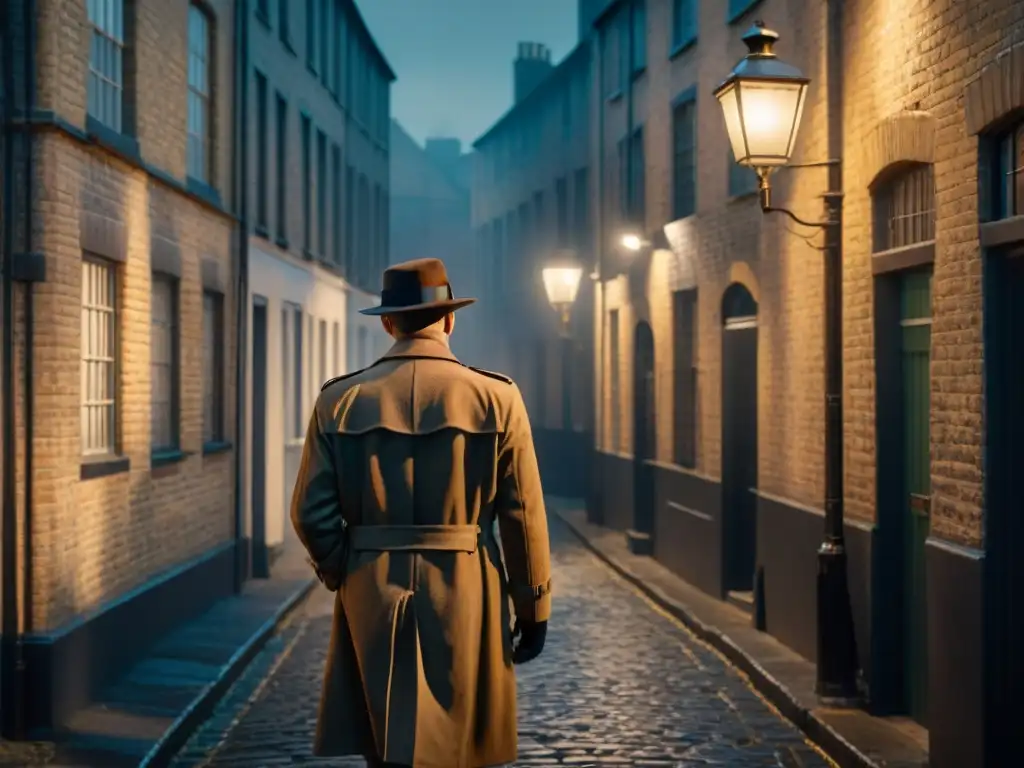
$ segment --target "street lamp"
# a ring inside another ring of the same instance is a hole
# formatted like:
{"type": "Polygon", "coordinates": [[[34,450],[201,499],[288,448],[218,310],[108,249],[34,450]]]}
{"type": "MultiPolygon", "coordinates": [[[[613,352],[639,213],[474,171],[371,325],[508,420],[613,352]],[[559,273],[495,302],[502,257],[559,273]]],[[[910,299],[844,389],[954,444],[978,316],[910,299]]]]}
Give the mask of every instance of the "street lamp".
{"type": "Polygon", "coordinates": [[[583,268],[572,264],[548,266],[542,270],[542,277],[546,294],[549,302],[555,310],[559,312],[561,322],[562,354],[562,418],[563,430],[569,431],[572,425],[571,414],[571,398],[570,379],[572,360],[572,344],[570,328],[571,311],[577,296],[583,268]]]}
{"type": "MultiPolygon", "coordinates": [[[[714,94],[722,106],[727,131],[737,162],[754,169],[758,178],[761,210],[781,213],[801,225],[821,229],[824,234],[824,334],[826,367],[825,422],[825,536],[818,550],[817,603],[817,690],[820,697],[835,703],[854,703],[857,698],[857,654],[849,593],[843,519],[842,320],[842,181],[840,159],[789,166],[810,81],[797,68],[778,59],[773,49],[779,35],[759,21],[742,37],[749,51],[714,94]],[[776,168],[783,167],[829,167],[829,190],[824,195],[824,220],[808,223],[786,209],[771,206],[770,175],[776,168]]],[[[829,150],[838,153],[841,147],[841,56],[838,50],[842,22],[837,3],[829,2],[828,84],[829,90],[829,150]]]]}

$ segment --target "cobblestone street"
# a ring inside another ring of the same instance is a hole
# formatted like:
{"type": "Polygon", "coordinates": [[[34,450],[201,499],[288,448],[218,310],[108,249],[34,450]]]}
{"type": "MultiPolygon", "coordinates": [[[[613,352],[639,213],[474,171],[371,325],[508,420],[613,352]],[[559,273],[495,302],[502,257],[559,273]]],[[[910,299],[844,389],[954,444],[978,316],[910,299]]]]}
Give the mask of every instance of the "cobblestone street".
{"type": "MultiPolygon", "coordinates": [[[[562,765],[703,766],[826,766],[831,764],[752,690],[730,665],[638,594],[579,544],[561,522],[552,518],[555,591],[554,611],[545,652],[537,661],[519,668],[520,766],[562,765]]],[[[332,596],[319,588],[256,659],[210,719],[176,758],[173,767],[314,765],[361,766],[363,761],[320,760],[309,757],[330,624],[332,596]]]]}

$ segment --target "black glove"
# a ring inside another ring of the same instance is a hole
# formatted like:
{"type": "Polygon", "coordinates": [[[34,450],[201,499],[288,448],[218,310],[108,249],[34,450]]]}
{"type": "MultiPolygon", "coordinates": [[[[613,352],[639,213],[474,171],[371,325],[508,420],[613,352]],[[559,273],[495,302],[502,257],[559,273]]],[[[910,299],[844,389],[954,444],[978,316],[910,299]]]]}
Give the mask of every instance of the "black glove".
{"type": "Polygon", "coordinates": [[[513,639],[519,641],[514,644],[513,657],[513,664],[521,664],[529,662],[539,656],[545,645],[547,625],[547,621],[536,622],[517,619],[513,632],[513,639]]]}

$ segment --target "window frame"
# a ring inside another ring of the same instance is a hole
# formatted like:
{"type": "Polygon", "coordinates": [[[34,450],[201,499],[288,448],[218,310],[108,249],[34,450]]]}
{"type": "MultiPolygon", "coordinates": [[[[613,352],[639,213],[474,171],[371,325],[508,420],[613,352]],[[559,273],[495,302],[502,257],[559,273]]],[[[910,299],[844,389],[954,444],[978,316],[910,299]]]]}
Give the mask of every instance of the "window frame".
{"type": "Polygon", "coordinates": [[[312,201],[313,147],[313,129],[311,116],[304,111],[300,113],[301,182],[302,186],[301,198],[303,222],[302,228],[303,252],[307,257],[311,255],[313,246],[312,201]]]}
{"type": "Polygon", "coordinates": [[[305,45],[306,63],[307,69],[315,75],[318,73],[318,59],[317,10],[318,0],[306,0],[305,27],[305,45]]]}
{"type": "Polygon", "coordinates": [[[121,277],[118,263],[89,252],[82,252],[82,289],[80,313],[83,330],[94,325],[86,314],[89,310],[107,313],[110,319],[109,337],[106,341],[110,348],[109,359],[101,360],[95,355],[87,355],[87,351],[93,347],[87,340],[92,337],[83,335],[80,344],[79,363],[81,382],[79,395],[81,432],[80,437],[80,451],[84,461],[95,461],[119,457],[122,449],[121,440],[122,403],[121,336],[120,322],[122,310],[120,297],[121,277]],[[109,433],[109,443],[100,450],[87,449],[87,431],[84,427],[87,408],[108,406],[110,410],[106,426],[109,433]],[[108,282],[107,289],[110,294],[110,305],[86,305],[86,272],[90,266],[105,272],[104,279],[108,282]],[[90,377],[85,366],[89,363],[101,363],[109,366],[109,397],[102,398],[105,402],[91,399],[87,382],[90,377]]]}
{"type": "Polygon", "coordinates": [[[762,1],[760,0],[728,0],[726,11],[726,23],[731,25],[740,20],[750,11],[762,1]]]}
{"type": "Polygon", "coordinates": [[[994,131],[984,137],[985,152],[983,156],[981,174],[982,207],[985,223],[1002,221],[1024,215],[1024,115],[1009,124],[1003,124],[1000,130],[994,131]]]}
{"type": "Polygon", "coordinates": [[[738,164],[735,160],[734,152],[730,146],[727,151],[727,157],[729,164],[727,170],[727,193],[730,198],[742,198],[758,193],[758,178],[756,173],[752,168],[738,164]]]}
{"type": "Polygon", "coordinates": [[[276,121],[275,134],[276,147],[275,156],[275,171],[276,201],[275,205],[276,231],[276,239],[278,244],[287,247],[288,239],[288,177],[287,173],[288,145],[288,102],[286,97],[278,90],[275,95],[275,117],[276,121]]]}
{"type": "Polygon", "coordinates": [[[903,163],[889,169],[871,188],[871,246],[873,255],[883,254],[913,247],[934,245],[935,240],[937,203],[934,180],[934,166],[929,163],[903,163]],[[925,217],[924,225],[910,225],[915,229],[919,228],[923,235],[919,237],[914,234],[894,235],[895,223],[918,217],[925,217]],[[921,205],[917,210],[906,209],[905,205],[921,205]],[[917,188],[908,190],[908,184],[914,184],[917,188]],[[880,228],[883,218],[886,225],[884,229],[880,228]]]}
{"type": "Polygon", "coordinates": [[[327,172],[328,168],[328,145],[326,133],[321,129],[317,129],[316,135],[316,251],[318,256],[321,260],[327,258],[327,237],[328,233],[327,220],[327,208],[328,186],[327,172]]]}
{"type": "Polygon", "coordinates": [[[203,290],[203,421],[203,441],[205,447],[221,445],[225,443],[226,427],[226,384],[225,365],[226,361],[225,304],[225,297],[223,293],[208,288],[203,290]],[[207,338],[207,321],[212,322],[212,339],[207,338]],[[211,320],[207,314],[210,310],[213,314],[211,320]],[[208,403],[208,397],[213,399],[208,403]]]}
{"type": "MultiPolygon", "coordinates": [[[[95,0],[103,8],[98,18],[87,17],[90,27],[90,47],[86,85],[87,116],[117,134],[126,134],[127,90],[126,85],[129,51],[127,29],[128,24],[126,0],[95,0]],[[100,71],[99,60],[93,55],[100,45],[108,45],[115,54],[115,73],[100,71]],[[111,88],[114,97],[110,103],[114,114],[107,114],[101,105],[101,87],[111,88]],[[108,6],[114,9],[111,29],[103,21],[110,19],[111,14],[108,10],[108,6]]],[[[92,7],[94,3],[87,3],[88,8],[92,7]]]]}
{"type": "Polygon", "coordinates": [[[670,117],[671,123],[672,193],[672,211],[673,221],[694,215],[697,211],[698,146],[697,124],[698,120],[696,91],[692,87],[679,96],[672,104],[670,117]],[[689,125],[689,147],[681,147],[680,138],[680,125],[689,125]],[[684,182],[689,182],[689,199],[690,207],[686,208],[683,204],[686,200],[684,193],[686,188],[680,185],[684,182]],[[682,162],[688,152],[690,159],[689,164],[682,162]],[[689,167],[689,173],[684,175],[681,170],[689,167]],[[685,123],[680,119],[683,114],[687,117],[685,123]]]}
{"type": "Polygon", "coordinates": [[[211,187],[214,183],[215,125],[215,83],[216,61],[215,38],[215,19],[209,8],[195,1],[189,3],[187,92],[188,96],[187,111],[188,115],[186,149],[187,176],[211,187]],[[200,52],[193,49],[193,19],[202,19],[205,50],[200,52]],[[204,69],[204,81],[201,85],[206,91],[199,90],[200,86],[193,82],[193,62],[200,53],[206,56],[202,61],[204,69]],[[193,107],[201,103],[203,116],[202,135],[193,131],[193,107]],[[194,156],[195,142],[199,143],[202,153],[198,159],[194,156]]]}
{"type": "Polygon", "coordinates": [[[672,58],[688,48],[697,41],[699,33],[699,0],[673,0],[672,7],[672,25],[670,33],[670,46],[669,57],[672,58]]]}
{"type": "Polygon", "coordinates": [[[176,276],[160,272],[151,272],[150,299],[151,303],[150,322],[151,337],[150,342],[150,443],[151,453],[154,458],[180,453],[181,443],[180,415],[181,405],[181,365],[180,342],[181,329],[180,316],[180,279],[176,276]],[[169,430],[168,443],[157,443],[153,426],[155,405],[153,395],[154,385],[156,378],[155,369],[157,365],[166,367],[169,372],[169,391],[166,405],[169,430]],[[168,286],[169,294],[169,318],[166,324],[169,330],[169,361],[154,362],[153,354],[156,347],[154,336],[158,322],[154,312],[154,296],[158,285],[168,286]]]}

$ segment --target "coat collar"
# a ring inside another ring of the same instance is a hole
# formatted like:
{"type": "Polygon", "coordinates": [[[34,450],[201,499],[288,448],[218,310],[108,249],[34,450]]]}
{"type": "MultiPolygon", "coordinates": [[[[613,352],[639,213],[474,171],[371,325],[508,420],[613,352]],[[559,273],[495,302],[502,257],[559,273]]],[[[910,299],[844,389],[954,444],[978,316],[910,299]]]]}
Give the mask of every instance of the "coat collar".
{"type": "Polygon", "coordinates": [[[442,331],[430,329],[412,334],[396,341],[380,360],[400,358],[432,358],[459,362],[449,347],[447,335],[442,331]]]}

